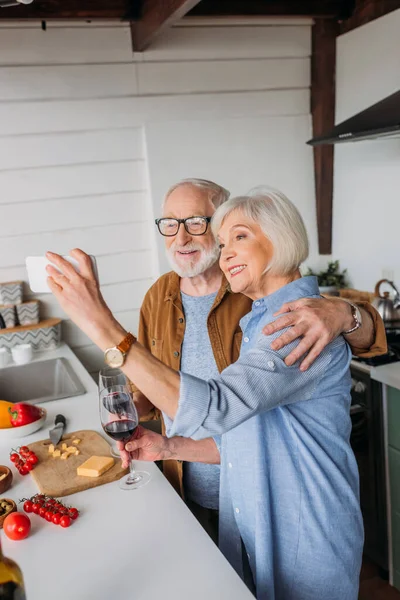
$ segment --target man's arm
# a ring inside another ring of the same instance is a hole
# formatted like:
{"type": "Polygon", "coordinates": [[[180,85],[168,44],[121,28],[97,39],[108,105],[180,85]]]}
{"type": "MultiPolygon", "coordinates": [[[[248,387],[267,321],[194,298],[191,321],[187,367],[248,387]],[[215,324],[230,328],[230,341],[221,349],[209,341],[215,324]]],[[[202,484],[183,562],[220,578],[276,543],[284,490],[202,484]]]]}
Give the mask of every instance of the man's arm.
{"type": "Polygon", "coordinates": [[[127,466],[128,462],[128,452],[130,452],[132,459],[137,460],[149,461],[168,460],[177,460],[213,464],[220,464],[220,454],[216,444],[212,438],[208,438],[200,441],[195,441],[190,439],[179,437],[168,438],[139,426],[136,431],[133,439],[127,443],[124,448],[123,442],[118,444],[123,462],[123,466],[127,466]]]}
{"type": "MultiPolygon", "coordinates": [[[[341,334],[354,326],[354,321],[349,303],[338,298],[304,298],[293,302],[284,304],[275,315],[283,315],[275,321],[267,325],[263,330],[264,335],[270,335],[283,329],[291,327],[271,344],[272,350],[279,350],[296,339],[302,338],[299,344],[287,357],[285,362],[289,366],[295,363],[302,356],[306,355],[301,364],[301,370],[306,370],[328,344],[341,334]]],[[[383,322],[376,310],[367,302],[357,302],[362,316],[362,326],[351,334],[345,336],[354,355],[366,357],[382,354],[387,351],[385,330],[383,322]]]]}

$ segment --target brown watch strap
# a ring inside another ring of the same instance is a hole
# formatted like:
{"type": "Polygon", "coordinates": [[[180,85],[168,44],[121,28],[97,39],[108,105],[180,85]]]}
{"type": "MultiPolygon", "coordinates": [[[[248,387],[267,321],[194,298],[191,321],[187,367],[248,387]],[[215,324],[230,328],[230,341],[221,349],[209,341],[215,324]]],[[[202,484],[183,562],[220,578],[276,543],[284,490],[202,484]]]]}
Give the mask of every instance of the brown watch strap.
{"type": "Polygon", "coordinates": [[[131,333],[128,333],[126,336],[120,343],[117,347],[124,355],[137,340],[135,336],[131,333]]]}

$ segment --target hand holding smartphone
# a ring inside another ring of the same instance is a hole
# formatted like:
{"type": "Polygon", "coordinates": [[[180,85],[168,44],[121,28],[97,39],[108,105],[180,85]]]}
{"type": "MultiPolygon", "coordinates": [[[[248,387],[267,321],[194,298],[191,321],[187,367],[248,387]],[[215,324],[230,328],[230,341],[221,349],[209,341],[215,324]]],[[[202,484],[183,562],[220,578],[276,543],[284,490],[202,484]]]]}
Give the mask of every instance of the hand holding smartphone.
{"type": "MultiPolygon", "coordinates": [[[[47,283],[48,274],[45,267],[50,264],[57,269],[57,267],[53,264],[44,256],[31,256],[26,258],[26,266],[28,274],[30,288],[33,293],[52,293],[47,283]]],[[[63,256],[63,258],[69,262],[79,274],[79,266],[77,260],[69,256],[63,256]]],[[[93,271],[97,281],[99,283],[96,259],[93,255],[90,255],[93,271]]]]}

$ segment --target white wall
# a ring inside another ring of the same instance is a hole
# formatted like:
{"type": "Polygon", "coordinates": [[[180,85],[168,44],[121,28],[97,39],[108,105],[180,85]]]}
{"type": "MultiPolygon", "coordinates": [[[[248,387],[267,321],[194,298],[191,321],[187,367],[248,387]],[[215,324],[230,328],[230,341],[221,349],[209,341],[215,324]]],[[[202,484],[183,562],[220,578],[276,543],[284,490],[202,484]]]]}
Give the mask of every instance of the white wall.
{"type": "MultiPolygon", "coordinates": [[[[63,253],[78,246],[97,256],[103,294],[125,327],[136,330],[139,308],[144,294],[156,274],[154,268],[147,180],[142,123],[128,118],[131,110],[129,97],[138,92],[132,56],[129,29],[125,27],[68,27],[49,24],[46,33],[38,26],[8,26],[2,22],[0,30],[0,281],[27,279],[24,264],[26,255],[40,255],[49,249],[63,253]]],[[[101,364],[102,354],[67,318],[63,324],[63,336],[91,372],[101,364]]],[[[53,316],[66,318],[51,295],[40,296],[42,318],[53,316]]],[[[26,297],[31,296],[26,285],[26,297]]]]}
{"type": "MultiPolygon", "coordinates": [[[[311,124],[309,110],[311,32],[310,21],[289,25],[275,24],[252,27],[175,27],[153,45],[143,56],[143,61],[139,66],[139,89],[156,95],[173,94],[175,104],[180,98],[182,109],[179,115],[168,107],[162,108],[158,120],[146,123],[146,141],[151,191],[155,214],[159,216],[162,198],[171,183],[185,177],[200,177],[215,180],[230,190],[233,195],[241,194],[258,184],[268,184],[281,189],[289,195],[301,210],[309,230],[311,242],[310,263],[318,259],[313,174],[312,150],[304,142],[311,137],[311,124]]],[[[162,272],[169,268],[164,255],[163,240],[158,236],[159,258],[162,272]]]]}
{"type": "MultiPolygon", "coordinates": [[[[194,26],[192,21],[169,30],[144,53],[132,55],[129,26],[120,24],[48,23],[48,30],[42,31],[39,24],[0,24],[0,281],[25,278],[24,256],[44,253],[48,248],[63,253],[78,245],[97,257],[104,296],[125,326],[136,332],[138,309],[146,289],[160,272],[166,270],[162,241],[153,224],[166,189],[179,178],[194,176],[215,179],[236,194],[265,182],[283,190],[298,204],[310,231],[312,254],[317,260],[312,151],[304,142],[311,136],[309,108],[311,21],[281,22],[275,18],[270,24],[223,26],[194,26]]],[[[97,371],[102,361],[101,355],[67,318],[63,335],[90,371],[97,371]]],[[[43,316],[64,316],[51,296],[42,296],[43,316]]]]}
{"type": "MultiPolygon", "coordinates": [[[[333,256],[341,261],[342,266],[348,268],[354,288],[372,291],[376,282],[383,276],[392,276],[400,284],[399,232],[400,218],[400,138],[394,139],[363,141],[346,144],[340,144],[335,147],[335,174],[333,244],[333,256]]],[[[400,89],[400,9],[338,38],[337,51],[337,108],[336,121],[340,122],[400,89]]]]}

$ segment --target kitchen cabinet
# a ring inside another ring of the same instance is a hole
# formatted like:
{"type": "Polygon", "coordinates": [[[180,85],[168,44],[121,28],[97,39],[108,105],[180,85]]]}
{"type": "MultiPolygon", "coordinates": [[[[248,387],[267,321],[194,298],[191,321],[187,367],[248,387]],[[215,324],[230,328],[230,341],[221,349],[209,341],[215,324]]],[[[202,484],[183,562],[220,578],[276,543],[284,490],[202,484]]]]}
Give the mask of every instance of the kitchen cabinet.
{"type": "Polygon", "coordinates": [[[391,577],[394,587],[400,590],[400,390],[390,386],[386,386],[386,391],[387,413],[388,473],[389,480],[388,484],[390,504],[389,521],[389,528],[391,531],[389,538],[389,553],[391,557],[391,577]]]}

